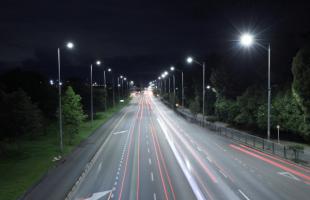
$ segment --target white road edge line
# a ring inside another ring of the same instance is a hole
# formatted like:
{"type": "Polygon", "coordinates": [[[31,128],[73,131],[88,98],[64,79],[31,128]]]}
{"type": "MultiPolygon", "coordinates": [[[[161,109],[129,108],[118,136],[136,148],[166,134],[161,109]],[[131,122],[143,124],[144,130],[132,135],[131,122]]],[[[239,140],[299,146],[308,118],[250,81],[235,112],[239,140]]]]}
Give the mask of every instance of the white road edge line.
{"type": "Polygon", "coordinates": [[[153,199],[156,200],[157,198],[156,197],[156,193],[153,193],[153,199]]]}
{"type": "Polygon", "coordinates": [[[247,200],[251,200],[239,189],[238,188],[239,193],[247,200]]]}

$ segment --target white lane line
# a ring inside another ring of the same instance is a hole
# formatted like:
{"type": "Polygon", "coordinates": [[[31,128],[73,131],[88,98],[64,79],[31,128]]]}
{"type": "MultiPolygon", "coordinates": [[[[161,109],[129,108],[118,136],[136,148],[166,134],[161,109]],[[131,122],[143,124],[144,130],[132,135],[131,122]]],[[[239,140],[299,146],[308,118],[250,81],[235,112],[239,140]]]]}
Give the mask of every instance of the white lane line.
{"type": "Polygon", "coordinates": [[[206,158],[209,162],[213,162],[212,161],[207,155],[206,158]]]}
{"type": "Polygon", "coordinates": [[[219,171],[225,178],[229,178],[220,170],[219,171]]]}
{"type": "Polygon", "coordinates": [[[121,131],[112,133],[113,135],[117,135],[123,133],[128,132],[128,130],[123,130],[125,131],[121,131]]]}
{"type": "Polygon", "coordinates": [[[114,184],[115,187],[117,185],[117,181],[115,181],[114,184]]]}
{"type": "Polygon", "coordinates": [[[197,145],[197,150],[201,152],[202,152],[202,149],[198,146],[197,145]]]}
{"type": "Polygon", "coordinates": [[[153,183],[154,179],[154,176],[152,171],[150,175],[151,175],[151,180],[153,183]]]}
{"type": "Polygon", "coordinates": [[[156,193],[153,193],[153,199],[156,200],[157,198],[156,197],[156,193]]]}
{"type": "Polygon", "coordinates": [[[147,149],[148,153],[150,153],[150,149],[149,148],[147,149]]]}
{"type": "Polygon", "coordinates": [[[239,189],[238,188],[239,193],[247,200],[251,200],[239,189]]]}
{"type": "Polygon", "coordinates": [[[149,157],[148,162],[149,160],[149,165],[153,164],[152,163],[151,159],[149,157]]]}

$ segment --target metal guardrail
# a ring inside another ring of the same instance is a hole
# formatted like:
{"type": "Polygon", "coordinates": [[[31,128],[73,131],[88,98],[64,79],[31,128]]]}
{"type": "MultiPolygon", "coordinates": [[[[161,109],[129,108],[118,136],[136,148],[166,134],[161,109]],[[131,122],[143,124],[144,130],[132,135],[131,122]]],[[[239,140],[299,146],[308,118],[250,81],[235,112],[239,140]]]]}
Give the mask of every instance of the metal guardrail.
{"type": "MultiPolygon", "coordinates": [[[[205,120],[199,119],[196,117],[192,116],[187,113],[182,112],[178,109],[174,109],[176,113],[189,121],[200,125],[206,127],[211,130],[218,135],[226,137],[239,142],[245,145],[267,153],[276,155],[283,158],[288,159],[301,164],[309,166],[310,162],[310,152],[306,152],[298,149],[294,150],[290,148],[286,145],[276,143],[256,136],[227,127],[219,126],[211,122],[205,120]]],[[[163,101],[167,106],[172,107],[169,103],[163,100],[163,101]]]]}

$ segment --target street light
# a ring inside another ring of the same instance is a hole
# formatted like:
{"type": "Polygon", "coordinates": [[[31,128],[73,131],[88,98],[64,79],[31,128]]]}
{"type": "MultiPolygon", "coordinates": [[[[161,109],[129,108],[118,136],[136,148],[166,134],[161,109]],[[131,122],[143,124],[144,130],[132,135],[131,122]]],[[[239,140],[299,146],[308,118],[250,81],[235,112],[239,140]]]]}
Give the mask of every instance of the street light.
{"type": "MultiPolygon", "coordinates": [[[[93,64],[91,64],[90,67],[90,81],[91,97],[91,103],[90,101],[91,107],[91,124],[93,124],[93,64]]],[[[98,66],[102,65],[101,64],[101,61],[99,60],[98,60],[94,63],[98,66]]]]}
{"type": "MultiPolygon", "coordinates": [[[[271,101],[271,79],[270,81],[271,77],[270,68],[271,68],[270,64],[271,50],[270,45],[269,43],[266,49],[264,46],[264,49],[268,51],[268,88],[267,86],[268,94],[268,101],[267,118],[267,139],[270,140],[270,119],[271,101]]],[[[248,47],[252,45],[255,41],[254,36],[248,33],[246,33],[241,35],[240,40],[241,45],[248,47]]]]}
{"type": "Polygon", "coordinates": [[[199,65],[202,66],[203,75],[202,88],[203,92],[202,90],[203,96],[203,122],[204,124],[205,112],[205,62],[201,63],[197,61],[191,57],[187,57],[187,59],[186,59],[189,64],[190,64],[194,62],[199,65]]]}
{"type": "Polygon", "coordinates": [[[189,57],[188,56],[187,61],[190,65],[193,61],[193,58],[192,57],[189,57]]]}
{"type": "MultiPolygon", "coordinates": [[[[180,70],[177,68],[173,66],[171,66],[170,69],[172,71],[176,71],[181,72],[181,80],[182,84],[181,82],[182,88],[182,106],[184,109],[184,74],[182,70],[180,70]]],[[[174,81],[174,91],[175,89],[175,79],[174,81]]]]}
{"type": "MultiPolygon", "coordinates": [[[[59,125],[60,143],[60,149],[62,154],[63,152],[63,135],[62,118],[62,109],[61,92],[61,85],[62,87],[61,80],[61,64],[60,59],[61,61],[60,54],[60,48],[57,49],[58,61],[58,86],[59,104],[59,125]]],[[[74,45],[72,42],[68,42],[66,45],[67,48],[69,49],[73,49],[74,45]]]]}
{"type": "Polygon", "coordinates": [[[100,66],[101,65],[101,61],[99,60],[97,60],[96,63],[97,66],[100,66]]]}
{"type": "Polygon", "coordinates": [[[246,33],[242,35],[240,39],[241,44],[244,46],[248,47],[252,45],[254,40],[252,35],[248,33],[246,33]]]}

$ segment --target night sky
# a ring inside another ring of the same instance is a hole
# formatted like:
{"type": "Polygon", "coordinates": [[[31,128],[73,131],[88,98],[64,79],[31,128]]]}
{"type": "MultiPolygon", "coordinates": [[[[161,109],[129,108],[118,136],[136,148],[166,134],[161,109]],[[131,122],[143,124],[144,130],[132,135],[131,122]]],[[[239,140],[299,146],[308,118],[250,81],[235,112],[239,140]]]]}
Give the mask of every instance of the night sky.
{"type": "Polygon", "coordinates": [[[209,1],[205,0],[185,1],[136,1],[128,0],[124,1],[114,0],[109,1],[101,0],[89,1],[73,0],[33,1],[35,0],[19,1],[12,0],[1,2],[0,11],[0,69],[11,68],[18,66],[29,66],[44,73],[51,78],[56,77],[57,67],[57,57],[56,50],[69,40],[74,42],[76,47],[71,53],[67,50],[62,51],[64,76],[77,76],[83,78],[87,77],[90,62],[98,58],[102,59],[106,66],[112,67],[116,73],[121,73],[126,75],[137,82],[145,82],[156,78],[161,71],[172,64],[185,65],[184,60],[187,55],[192,55],[198,58],[208,60],[208,55],[217,54],[229,61],[232,66],[266,63],[266,52],[258,47],[248,52],[240,49],[237,42],[240,33],[246,31],[254,33],[261,44],[265,45],[270,41],[272,48],[272,63],[273,69],[286,69],[284,73],[289,71],[291,61],[297,50],[309,38],[310,28],[310,3],[299,1],[252,1],[248,0],[238,1],[209,1]]]}

